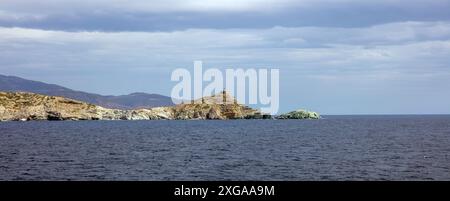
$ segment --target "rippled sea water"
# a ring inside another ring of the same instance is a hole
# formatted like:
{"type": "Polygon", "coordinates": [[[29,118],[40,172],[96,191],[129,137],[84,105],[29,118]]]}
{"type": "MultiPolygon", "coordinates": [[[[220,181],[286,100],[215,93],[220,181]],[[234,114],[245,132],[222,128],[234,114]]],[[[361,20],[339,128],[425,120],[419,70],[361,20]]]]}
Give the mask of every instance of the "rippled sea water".
{"type": "Polygon", "coordinates": [[[0,180],[450,180],[450,116],[433,116],[328,116],[320,120],[240,120],[218,121],[121,121],[37,122],[0,122],[0,180]]]}

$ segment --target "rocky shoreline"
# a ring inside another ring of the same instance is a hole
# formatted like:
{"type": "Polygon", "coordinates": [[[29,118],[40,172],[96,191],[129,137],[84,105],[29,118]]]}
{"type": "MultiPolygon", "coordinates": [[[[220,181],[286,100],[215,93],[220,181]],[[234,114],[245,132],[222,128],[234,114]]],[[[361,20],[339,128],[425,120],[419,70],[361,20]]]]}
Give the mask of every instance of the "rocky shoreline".
{"type": "Polygon", "coordinates": [[[300,110],[274,117],[264,114],[257,110],[241,104],[238,104],[236,100],[225,92],[209,97],[204,97],[199,100],[195,100],[190,102],[168,107],[158,107],[146,109],[125,110],[115,109],[110,109],[95,105],[75,100],[62,97],[50,96],[24,92],[0,92],[0,121],[20,121],[43,120],[164,120],[208,120],[243,119],[318,119],[321,117],[317,113],[300,110]]]}

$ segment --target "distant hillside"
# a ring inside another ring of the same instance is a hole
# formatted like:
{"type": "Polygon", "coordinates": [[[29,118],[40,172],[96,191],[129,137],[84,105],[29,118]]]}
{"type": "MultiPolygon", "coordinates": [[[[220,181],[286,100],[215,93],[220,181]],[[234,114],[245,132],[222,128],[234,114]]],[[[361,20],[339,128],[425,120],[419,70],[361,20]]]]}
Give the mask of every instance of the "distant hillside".
{"type": "Polygon", "coordinates": [[[133,109],[166,106],[170,106],[174,105],[170,97],[156,94],[138,93],[133,93],[128,95],[114,96],[106,96],[69,89],[58,85],[24,79],[19,77],[0,75],[0,91],[17,92],[29,92],[52,96],[59,96],[77,100],[101,106],[109,108],[120,109],[133,109]]]}

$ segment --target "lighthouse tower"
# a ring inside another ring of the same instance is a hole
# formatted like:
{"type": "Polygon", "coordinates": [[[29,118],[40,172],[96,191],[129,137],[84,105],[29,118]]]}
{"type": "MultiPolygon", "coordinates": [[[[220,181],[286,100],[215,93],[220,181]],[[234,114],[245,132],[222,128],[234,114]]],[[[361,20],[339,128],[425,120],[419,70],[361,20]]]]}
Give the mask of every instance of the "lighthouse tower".
{"type": "Polygon", "coordinates": [[[226,99],[226,95],[227,97],[226,93],[226,89],[224,88],[222,92],[223,103],[225,104],[227,100],[226,99]]]}

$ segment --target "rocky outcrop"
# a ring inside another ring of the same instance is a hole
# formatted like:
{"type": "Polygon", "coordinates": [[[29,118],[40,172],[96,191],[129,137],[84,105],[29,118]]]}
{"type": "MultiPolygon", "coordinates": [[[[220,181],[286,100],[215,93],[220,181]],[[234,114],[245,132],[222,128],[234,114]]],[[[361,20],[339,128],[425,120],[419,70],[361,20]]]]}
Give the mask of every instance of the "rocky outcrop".
{"type": "Polygon", "coordinates": [[[304,110],[295,110],[297,111],[288,112],[290,113],[283,114],[277,117],[277,119],[320,119],[320,115],[318,113],[304,110]]]}
{"type": "Polygon", "coordinates": [[[208,97],[204,97],[200,99],[194,100],[187,104],[182,104],[172,107],[174,114],[174,119],[184,120],[187,119],[244,119],[257,113],[258,113],[258,110],[253,109],[244,105],[237,103],[237,100],[224,91],[220,93],[213,96],[208,97]]]}
{"type": "Polygon", "coordinates": [[[206,97],[201,100],[196,100],[186,104],[182,104],[171,107],[159,107],[147,109],[129,110],[110,109],[62,97],[48,96],[38,94],[21,92],[0,92],[0,121],[29,120],[148,120],[171,119],[183,120],[192,119],[237,119],[246,118],[258,112],[257,110],[239,104],[231,97],[227,97],[229,94],[223,93],[213,97],[206,97]],[[225,97],[232,101],[232,103],[216,101],[222,99],[225,97]]]}
{"type": "Polygon", "coordinates": [[[56,120],[79,119],[98,119],[99,117],[97,109],[97,106],[76,101],[59,97],[46,96],[30,93],[2,93],[0,95],[0,105],[2,109],[0,111],[0,120],[56,120]]]}
{"type": "MultiPolygon", "coordinates": [[[[159,120],[163,119],[172,120],[210,119],[213,120],[236,119],[272,119],[272,116],[268,115],[244,105],[237,103],[236,99],[225,92],[220,93],[210,97],[205,97],[185,103],[169,107],[159,107],[147,109],[128,110],[110,109],[83,102],[61,97],[49,96],[31,93],[19,92],[0,92],[0,121],[13,121],[42,120],[159,120]]],[[[275,117],[278,119],[319,119],[320,115],[315,112],[311,112],[303,110],[298,110],[275,117]]]]}
{"type": "Polygon", "coordinates": [[[128,110],[109,109],[94,105],[61,97],[48,96],[30,93],[18,92],[11,93],[7,92],[0,92],[0,120],[4,121],[11,120],[95,120],[139,120],[162,119],[171,119],[172,111],[168,108],[154,108],[150,109],[128,110]]]}
{"type": "Polygon", "coordinates": [[[191,119],[243,119],[256,113],[258,111],[239,104],[209,104],[203,103],[199,104],[193,103],[195,104],[184,104],[175,106],[172,108],[174,113],[173,115],[174,119],[182,120],[191,119]]]}

